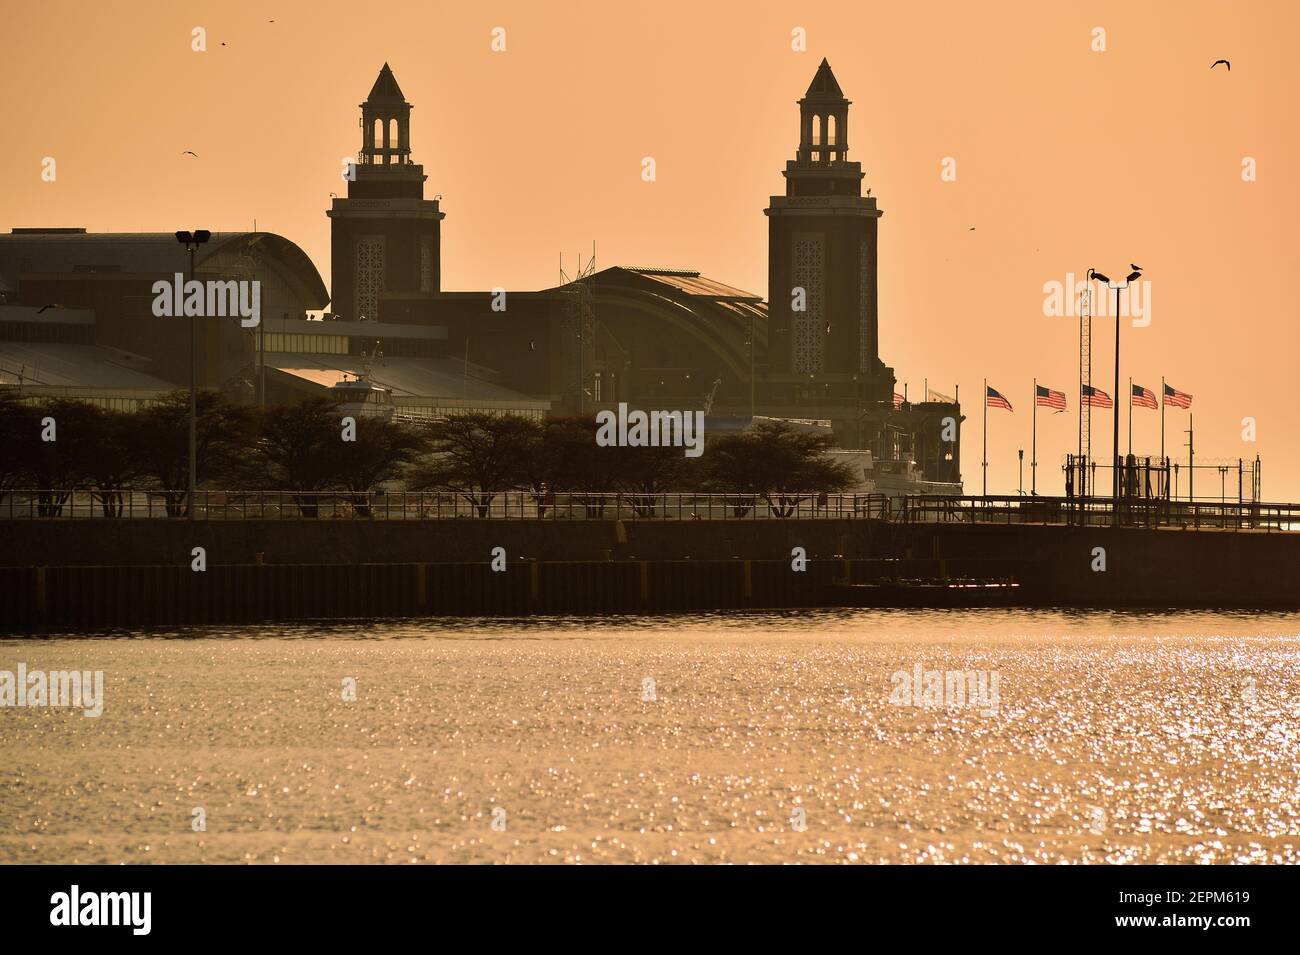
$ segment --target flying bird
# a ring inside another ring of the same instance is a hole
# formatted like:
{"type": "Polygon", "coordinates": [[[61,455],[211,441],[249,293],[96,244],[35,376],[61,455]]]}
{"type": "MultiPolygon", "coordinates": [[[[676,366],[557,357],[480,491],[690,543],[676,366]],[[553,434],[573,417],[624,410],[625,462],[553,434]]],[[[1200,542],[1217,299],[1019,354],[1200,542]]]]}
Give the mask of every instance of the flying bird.
{"type": "Polygon", "coordinates": [[[970,227],[968,231],[975,231],[975,227],[970,227]]]}
{"type": "Polygon", "coordinates": [[[182,155],[190,155],[196,157],[194,158],[199,158],[196,153],[190,150],[185,150],[187,151],[183,151],[182,155]]]}
{"type": "Polygon", "coordinates": [[[535,349],[536,345],[535,340],[529,339],[529,347],[530,351],[535,349]]]}
{"type": "Polygon", "coordinates": [[[1215,68],[1218,64],[1223,64],[1227,67],[1228,71],[1231,71],[1231,65],[1229,61],[1225,59],[1219,59],[1212,64],[1211,69],[1215,68]]]}

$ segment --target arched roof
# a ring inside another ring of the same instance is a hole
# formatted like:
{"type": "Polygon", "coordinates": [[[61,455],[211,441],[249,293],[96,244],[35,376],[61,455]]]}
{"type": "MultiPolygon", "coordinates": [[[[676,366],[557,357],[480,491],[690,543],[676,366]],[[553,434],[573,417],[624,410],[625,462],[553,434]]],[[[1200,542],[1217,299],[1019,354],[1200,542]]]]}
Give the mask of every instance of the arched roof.
{"type": "Polygon", "coordinates": [[[729,286],[690,270],[630,267],[612,267],[596,273],[583,281],[590,282],[598,316],[602,305],[613,305],[640,313],[651,320],[661,321],[680,330],[714,353],[737,378],[746,375],[749,361],[748,339],[752,327],[757,355],[765,355],[767,347],[767,307],[760,296],[729,286]]]}
{"type": "MultiPolygon", "coordinates": [[[[189,263],[188,254],[172,233],[90,233],[82,229],[16,229],[0,236],[0,284],[16,290],[20,273],[40,273],[49,274],[115,272],[152,275],[187,271],[189,263]]],[[[208,243],[199,247],[195,258],[197,266],[218,253],[259,252],[278,262],[310,308],[323,308],[330,300],[321,274],[304,251],[285,237],[269,232],[214,232],[208,243]]]]}

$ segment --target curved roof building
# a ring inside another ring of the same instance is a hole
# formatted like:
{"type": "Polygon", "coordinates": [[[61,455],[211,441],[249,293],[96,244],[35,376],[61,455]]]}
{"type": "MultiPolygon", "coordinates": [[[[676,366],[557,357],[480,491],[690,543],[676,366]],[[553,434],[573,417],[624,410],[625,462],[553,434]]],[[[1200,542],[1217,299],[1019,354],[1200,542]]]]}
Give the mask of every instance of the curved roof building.
{"type": "MultiPolygon", "coordinates": [[[[119,366],[122,353],[129,354],[132,370],[173,386],[189,383],[189,321],[153,315],[154,283],[161,279],[172,281],[177,272],[189,278],[190,256],[173,233],[91,233],[79,228],[22,228],[0,235],[0,279],[5,305],[34,307],[48,335],[36,335],[33,322],[7,322],[0,330],[0,337],[14,338],[20,328],[28,347],[26,364],[53,369],[72,360],[58,351],[74,343],[59,339],[47,317],[69,309],[93,313],[93,320],[74,344],[111,349],[119,366]]],[[[302,248],[280,235],[262,232],[215,233],[195,252],[194,279],[259,281],[261,315],[303,318],[308,310],[325,308],[330,299],[321,275],[302,248]]],[[[255,329],[242,327],[237,318],[202,319],[196,323],[199,386],[247,394],[253,387],[256,346],[255,329]]],[[[93,391],[100,377],[86,372],[90,354],[82,350],[77,357],[81,391],[93,391]]],[[[105,369],[104,381],[121,377],[105,369]]]]}

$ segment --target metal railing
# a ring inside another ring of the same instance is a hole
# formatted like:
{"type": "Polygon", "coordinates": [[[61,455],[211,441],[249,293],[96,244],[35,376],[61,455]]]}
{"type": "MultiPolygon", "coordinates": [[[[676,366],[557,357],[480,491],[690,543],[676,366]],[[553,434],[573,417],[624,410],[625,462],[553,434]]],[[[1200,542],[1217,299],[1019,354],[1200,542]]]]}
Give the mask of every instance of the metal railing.
{"type": "MultiPolygon", "coordinates": [[[[314,519],[419,520],[475,519],[507,520],[716,520],[889,518],[890,500],[882,494],[844,494],[764,495],[724,493],[549,492],[504,491],[486,495],[463,492],[299,492],[284,490],[242,491],[200,489],[196,495],[196,518],[206,520],[289,520],[314,519]]],[[[120,491],[15,489],[0,492],[0,519],[72,520],[77,519],[160,519],[188,517],[184,491],[125,489],[120,491]]]]}
{"type": "MultiPolygon", "coordinates": [[[[1064,497],[855,494],[851,493],[770,495],[694,492],[500,492],[488,495],[454,492],[381,491],[368,493],[326,492],[199,490],[195,518],[203,520],[683,520],[868,519],[906,524],[954,523],[1201,528],[1231,530],[1300,531],[1300,504],[1223,501],[1173,501],[1157,498],[1069,498],[1064,497]]],[[[182,519],[188,516],[184,491],[126,489],[118,491],[14,489],[0,492],[0,520],[182,519]]]]}
{"type": "Polygon", "coordinates": [[[1088,526],[1162,527],[1235,530],[1300,531],[1300,504],[1245,501],[1170,500],[1165,498],[1068,498],[1062,497],[913,495],[895,501],[894,519],[906,523],[1034,524],[1088,526]]]}

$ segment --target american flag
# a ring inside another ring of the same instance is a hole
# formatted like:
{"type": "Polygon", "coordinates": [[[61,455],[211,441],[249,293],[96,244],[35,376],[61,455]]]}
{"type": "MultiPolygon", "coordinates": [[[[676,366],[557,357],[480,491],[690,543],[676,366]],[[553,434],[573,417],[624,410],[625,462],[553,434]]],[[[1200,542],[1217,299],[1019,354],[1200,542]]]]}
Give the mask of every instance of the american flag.
{"type": "Polygon", "coordinates": [[[1183,408],[1190,408],[1192,397],[1190,394],[1179,391],[1170,386],[1165,384],[1163,388],[1164,400],[1166,405],[1183,408]]]}
{"type": "Polygon", "coordinates": [[[895,410],[901,410],[906,396],[895,392],[893,395],[892,403],[895,410]]]}
{"type": "Polygon", "coordinates": [[[991,387],[986,386],[986,401],[988,407],[1001,408],[1009,411],[1013,411],[1011,403],[1000,393],[991,387]]]}
{"type": "Polygon", "coordinates": [[[1135,407],[1141,407],[1154,410],[1158,408],[1157,399],[1153,392],[1139,385],[1133,384],[1131,387],[1131,405],[1135,407]]]}
{"type": "Polygon", "coordinates": [[[1082,387],[1082,402],[1084,406],[1104,408],[1112,408],[1113,404],[1110,396],[1100,389],[1084,384],[1082,387]]]}
{"type": "Polygon", "coordinates": [[[1059,412],[1066,411],[1066,396],[1063,392],[1050,389],[1044,386],[1036,385],[1036,405],[1051,408],[1059,412]]]}

